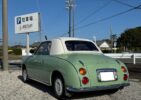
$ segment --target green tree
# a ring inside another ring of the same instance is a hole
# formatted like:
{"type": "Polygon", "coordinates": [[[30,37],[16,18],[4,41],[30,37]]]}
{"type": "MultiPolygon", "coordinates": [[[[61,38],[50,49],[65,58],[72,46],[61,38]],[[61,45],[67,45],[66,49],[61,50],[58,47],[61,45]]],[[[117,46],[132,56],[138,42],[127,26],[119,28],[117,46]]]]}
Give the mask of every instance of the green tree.
{"type": "Polygon", "coordinates": [[[141,27],[138,27],[134,28],[125,30],[117,40],[117,46],[121,49],[119,50],[127,51],[140,52],[141,50],[141,27]]]}

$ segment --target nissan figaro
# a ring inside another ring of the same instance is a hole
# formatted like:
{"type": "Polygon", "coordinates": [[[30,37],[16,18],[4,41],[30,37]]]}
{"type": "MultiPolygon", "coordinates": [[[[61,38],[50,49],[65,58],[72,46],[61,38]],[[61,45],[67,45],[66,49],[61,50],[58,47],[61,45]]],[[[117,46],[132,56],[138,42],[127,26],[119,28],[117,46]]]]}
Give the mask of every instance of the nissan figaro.
{"type": "Polygon", "coordinates": [[[65,37],[60,37],[55,39],[49,40],[42,42],[33,55],[28,57],[23,61],[22,68],[22,73],[23,81],[26,82],[30,79],[34,80],[47,85],[49,86],[53,86],[53,89],[55,94],[57,98],[61,98],[72,92],[73,93],[80,92],[78,93],[85,92],[93,91],[106,90],[117,90],[129,85],[129,75],[128,70],[125,64],[118,60],[108,57],[103,54],[99,48],[93,41],[86,39],[77,38],[65,37]]]}

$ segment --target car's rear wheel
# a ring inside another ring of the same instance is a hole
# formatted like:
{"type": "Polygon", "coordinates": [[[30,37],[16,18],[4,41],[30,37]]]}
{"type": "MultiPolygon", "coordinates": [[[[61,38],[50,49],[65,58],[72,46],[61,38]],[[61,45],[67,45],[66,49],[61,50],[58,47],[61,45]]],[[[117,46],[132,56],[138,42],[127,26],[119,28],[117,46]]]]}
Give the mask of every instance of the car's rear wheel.
{"type": "Polygon", "coordinates": [[[54,92],[57,98],[59,98],[59,99],[64,97],[65,96],[65,92],[64,81],[62,77],[60,76],[56,76],[53,81],[53,86],[54,92]]]}
{"type": "Polygon", "coordinates": [[[28,80],[28,76],[26,68],[23,68],[22,70],[22,74],[23,82],[27,82],[28,80]]]}

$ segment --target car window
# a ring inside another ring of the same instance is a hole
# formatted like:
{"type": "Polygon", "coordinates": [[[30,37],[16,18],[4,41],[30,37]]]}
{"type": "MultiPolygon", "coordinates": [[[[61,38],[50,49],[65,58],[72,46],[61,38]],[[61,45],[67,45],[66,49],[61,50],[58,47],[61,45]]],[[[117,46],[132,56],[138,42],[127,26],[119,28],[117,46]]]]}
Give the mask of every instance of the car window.
{"type": "Polygon", "coordinates": [[[35,54],[36,55],[49,55],[50,54],[51,42],[49,41],[50,42],[45,42],[40,45],[35,54]]]}
{"type": "Polygon", "coordinates": [[[66,41],[65,43],[68,50],[71,51],[98,51],[97,47],[94,45],[94,43],[87,41],[66,41]]]}

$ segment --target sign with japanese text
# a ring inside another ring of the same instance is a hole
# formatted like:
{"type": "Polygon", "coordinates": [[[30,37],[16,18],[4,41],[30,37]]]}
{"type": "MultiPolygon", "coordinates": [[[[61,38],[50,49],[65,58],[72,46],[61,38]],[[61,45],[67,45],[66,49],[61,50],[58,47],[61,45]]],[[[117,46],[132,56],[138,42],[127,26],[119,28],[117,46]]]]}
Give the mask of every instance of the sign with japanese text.
{"type": "Polygon", "coordinates": [[[16,16],[15,19],[15,33],[26,33],[35,32],[39,32],[40,30],[39,14],[40,13],[30,13],[32,14],[27,14],[19,16],[16,16]]]}

